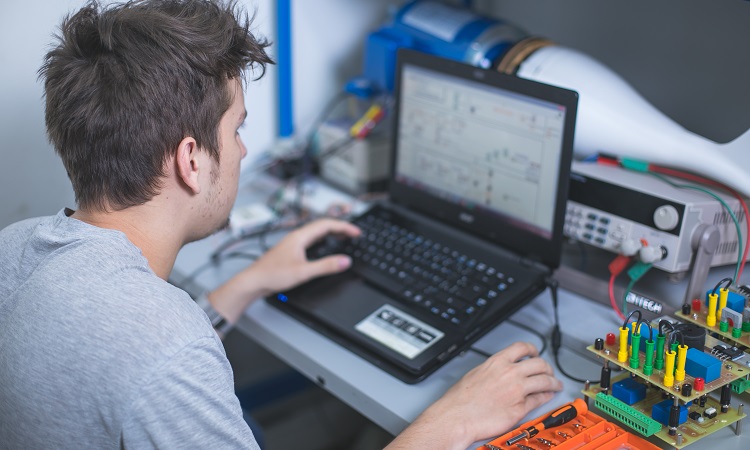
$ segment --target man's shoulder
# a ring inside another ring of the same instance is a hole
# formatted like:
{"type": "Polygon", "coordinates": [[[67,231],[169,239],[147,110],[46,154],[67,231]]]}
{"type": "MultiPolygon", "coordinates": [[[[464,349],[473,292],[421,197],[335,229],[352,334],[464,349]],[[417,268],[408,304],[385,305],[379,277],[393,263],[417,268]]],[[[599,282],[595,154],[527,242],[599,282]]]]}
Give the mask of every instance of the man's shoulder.
{"type": "MultiPolygon", "coordinates": [[[[190,296],[183,290],[159,278],[152,273],[139,272],[126,280],[121,280],[117,290],[120,304],[127,304],[127,319],[133,321],[130,325],[139,330],[162,335],[170,335],[187,339],[194,339],[215,334],[205,314],[190,296]]],[[[116,304],[110,306],[116,308],[116,304]]]]}
{"type": "MultiPolygon", "coordinates": [[[[0,325],[20,329],[25,323],[34,324],[36,330],[32,342],[18,342],[19,347],[32,346],[47,339],[62,351],[75,347],[90,360],[107,360],[110,367],[120,367],[119,360],[138,368],[157,365],[196,341],[212,343],[215,334],[206,315],[185,292],[155,275],[142,253],[120,232],[92,227],[68,217],[62,210],[58,215],[21,221],[2,232],[14,235],[14,244],[3,244],[8,251],[0,255],[0,261],[8,262],[0,267],[0,293],[6,294],[2,300],[13,313],[4,318],[0,317],[0,325]],[[105,354],[117,355],[110,360],[105,354]]],[[[217,338],[215,347],[222,348],[217,338]]]]}
{"type": "Polygon", "coordinates": [[[21,238],[29,236],[39,224],[52,220],[54,216],[46,216],[42,217],[36,217],[24,219],[10,224],[0,229],[0,246],[5,246],[10,242],[9,239],[14,238],[21,237],[21,238]]]}

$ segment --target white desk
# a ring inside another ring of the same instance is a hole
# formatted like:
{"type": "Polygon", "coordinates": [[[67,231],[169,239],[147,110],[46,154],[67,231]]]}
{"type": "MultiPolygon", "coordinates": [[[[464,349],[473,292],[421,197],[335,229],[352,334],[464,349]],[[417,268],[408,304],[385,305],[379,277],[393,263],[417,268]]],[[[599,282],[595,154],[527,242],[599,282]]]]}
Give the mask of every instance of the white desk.
{"type": "MultiPolygon", "coordinates": [[[[293,318],[260,300],[252,305],[238,323],[239,330],[256,341],[263,347],[392,434],[397,434],[419,415],[421,411],[438,398],[464,374],[484,360],[478,353],[468,351],[452,360],[422,382],[414,385],[404,383],[293,318]]],[[[559,298],[561,329],[563,333],[563,347],[560,352],[561,362],[566,371],[580,378],[599,379],[601,364],[588,359],[585,347],[593,343],[594,339],[616,331],[621,324],[610,308],[561,289],[559,298]]],[[[186,246],[178,257],[175,269],[177,279],[190,273],[205,262],[213,250],[228,238],[225,233],[186,246]]],[[[553,314],[549,291],[546,291],[513,316],[513,320],[530,326],[548,336],[553,324],[553,314]]],[[[524,340],[540,345],[540,338],[507,322],[499,326],[475,343],[474,347],[490,353],[497,351],[518,340],[524,340]]],[[[229,260],[200,274],[194,282],[202,288],[213,289],[249,263],[241,260],[229,260]]],[[[750,437],[736,436],[731,426],[689,448],[710,448],[739,449],[750,449],[750,437]]],[[[555,407],[581,396],[582,385],[560,375],[565,387],[551,402],[530,413],[528,418],[539,416],[555,407]]],[[[553,362],[549,348],[544,355],[547,360],[553,362]]]]}

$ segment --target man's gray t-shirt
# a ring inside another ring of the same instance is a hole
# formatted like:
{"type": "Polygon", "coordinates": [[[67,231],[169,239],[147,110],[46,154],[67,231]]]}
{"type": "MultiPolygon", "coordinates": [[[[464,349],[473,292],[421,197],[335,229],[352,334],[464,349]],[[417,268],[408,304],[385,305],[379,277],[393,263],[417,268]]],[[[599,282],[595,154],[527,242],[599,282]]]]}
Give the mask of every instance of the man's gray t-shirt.
{"type": "Polygon", "coordinates": [[[241,408],[233,390],[233,374],[222,345],[205,314],[186,293],[156,276],[137,247],[122,232],[95,227],[68,217],[63,210],[55,216],[22,221],[0,231],[0,447],[7,448],[258,448],[251,431],[242,418],[241,408]]]}

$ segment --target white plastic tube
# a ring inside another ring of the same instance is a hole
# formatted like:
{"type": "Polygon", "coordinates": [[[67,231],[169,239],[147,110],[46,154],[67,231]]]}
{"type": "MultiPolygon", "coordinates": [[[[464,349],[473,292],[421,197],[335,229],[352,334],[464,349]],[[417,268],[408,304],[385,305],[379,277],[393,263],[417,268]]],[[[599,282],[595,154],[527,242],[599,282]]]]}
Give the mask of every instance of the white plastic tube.
{"type": "Polygon", "coordinates": [[[517,72],[520,77],[574,90],[579,93],[579,105],[574,148],[577,157],[584,157],[594,153],[601,152],[691,171],[724,183],[734,188],[746,196],[750,196],[750,130],[730,143],[720,144],[689,131],[672,120],[648,102],[620,76],[598,61],[583,53],[562,46],[549,46],[537,50],[522,62],[517,72]]]}

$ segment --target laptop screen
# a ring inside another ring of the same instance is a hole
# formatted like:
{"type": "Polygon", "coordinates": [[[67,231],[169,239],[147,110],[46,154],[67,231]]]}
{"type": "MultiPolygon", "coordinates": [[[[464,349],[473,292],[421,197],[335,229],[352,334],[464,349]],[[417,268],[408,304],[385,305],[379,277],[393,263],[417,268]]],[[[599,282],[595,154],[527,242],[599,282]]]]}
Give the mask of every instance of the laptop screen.
{"type": "Polygon", "coordinates": [[[477,82],[408,65],[404,69],[402,82],[396,175],[399,181],[429,192],[448,201],[495,215],[504,220],[511,221],[547,238],[551,238],[552,232],[565,113],[564,106],[496,88],[477,82]]]}
{"type": "Polygon", "coordinates": [[[507,246],[521,239],[532,244],[519,250],[536,252],[531,257],[554,267],[558,265],[562,223],[572,151],[572,139],[577,95],[573,92],[409,51],[401,51],[395,110],[393,186],[392,196],[413,202],[412,206],[507,246]]]}

